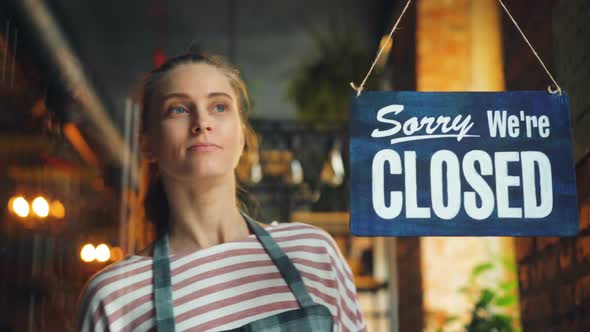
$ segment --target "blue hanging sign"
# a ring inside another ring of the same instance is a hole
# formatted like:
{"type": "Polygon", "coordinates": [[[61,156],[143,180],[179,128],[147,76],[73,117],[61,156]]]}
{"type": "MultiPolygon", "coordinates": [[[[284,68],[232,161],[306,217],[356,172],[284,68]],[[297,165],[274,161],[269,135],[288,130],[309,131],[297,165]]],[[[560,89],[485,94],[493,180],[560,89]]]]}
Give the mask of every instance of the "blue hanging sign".
{"type": "Polygon", "coordinates": [[[359,97],[351,96],[350,133],[351,232],[358,236],[572,236],[578,232],[578,213],[569,104],[569,96],[538,91],[520,91],[516,92],[363,92],[359,97]]]}

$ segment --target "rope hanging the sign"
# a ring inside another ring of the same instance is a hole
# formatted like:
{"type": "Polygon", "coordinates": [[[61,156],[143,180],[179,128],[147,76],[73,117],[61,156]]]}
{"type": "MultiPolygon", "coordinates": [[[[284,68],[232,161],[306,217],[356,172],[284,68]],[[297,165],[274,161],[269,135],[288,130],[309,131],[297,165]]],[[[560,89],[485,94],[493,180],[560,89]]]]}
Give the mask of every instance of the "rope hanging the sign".
{"type": "Polygon", "coordinates": [[[561,95],[562,90],[539,56],[536,51],[523,32],[507,8],[501,0],[497,0],[501,5],[522,36],[544,69],[552,81],[555,85],[557,89],[553,90],[549,84],[548,91],[552,94],[558,93],[561,95]]]}
{"type": "MultiPolygon", "coordinates": [[[[554,91],[549,84],[548,88],[548,92],[552,94],[559,93],[561,96],[562,90],[539,56],[534,48],[527,38],[524,33],[515,20],[507,8],[501,0],[498,1],[526,42],[552,81],[556,88],[554,91]]],[[[376,56],[369,70],[360,85],[361,86],[356,86],[354,82],[350,82],[350,86],[357,92],[357,97],[359,97],[364,88],[366,82],[371,73],[380,57],[382,52],[386,46],[387,43],[383,43],[383,44],[376,56]]],[[[393,27],[388,36],[388,40],[391,39],[393,34],[410,4],[413,0],[408,0],[399,17],[393,27]]]]}
{"type": "MultiPolygon", "coordinates": [[[[387,42],[384,42],[378,53],[375,58],[370,68],[365,77],[358,88],[354,83],[355,82],[350,82],[350,86],[357,91],[357,98],[361,93],[367,80],[375,66],[383,51],[387,44],[387,42]]],[[[388,36],[388,41],[391,39],[393,34],[410,4],[412,0],[408,0],[399,17],[393,27],[388,36]]]]}

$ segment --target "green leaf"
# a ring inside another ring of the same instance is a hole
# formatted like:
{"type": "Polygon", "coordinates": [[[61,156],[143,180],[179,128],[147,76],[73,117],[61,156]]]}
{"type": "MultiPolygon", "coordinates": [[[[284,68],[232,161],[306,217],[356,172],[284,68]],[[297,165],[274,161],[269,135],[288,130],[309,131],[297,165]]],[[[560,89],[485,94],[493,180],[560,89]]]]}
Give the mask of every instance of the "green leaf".
{"type": "Polygon", "coordinates": [[[517,274],[518,268],[514,260],[509,258],[502,258],[501,260],[503,265],[505,269],[513,274],[517,274]]]}
{"type": "Polygon", "coordinates": [[[512,317],[504,315],[493,315],[491,321],[492,321],[492,325],[496,328],[497,331],[502,332],[514,332],[514,330],[512,326],[512,317]]]}
{"type": "Polygon", "coordinates": [[[490,304],[493,299],[495,295],[492,291],[488,289],[484,289],[481,294],[478,303],[476,304],[476,308],[482,308],[486,307],[490,304]]]}
{"type": "Polygon", "coordinates": [[[516,303],[516,297],[517,296],[509,294],[511,295],[507,295],[497,298],[494,302],[495,305],[502,307],[510,306],[516,303]]]}
{"type": "Polygon", "coordinates": [[[509,281],[503,282],[500,284],[500,287],[503,291],[508,292],[510,292],[517,288],[518,284],[517,280],[513,280],[509,281]]]}
{"type": "Polygon", "coordinates": [[[502,314],[495,314],[494,316],[498,319],[508,323],[511,323],[513,319],[513,317],[508,315],[502,314]]]}
{"type": "Polygon", "coordinates": [[[494,266],[492,263],[486,262],[488,263],[483,263],[478,265],[473,269],[472,273],[472,277],[474,278],[480,275],[485,272],[494,268],[494,266]]]}

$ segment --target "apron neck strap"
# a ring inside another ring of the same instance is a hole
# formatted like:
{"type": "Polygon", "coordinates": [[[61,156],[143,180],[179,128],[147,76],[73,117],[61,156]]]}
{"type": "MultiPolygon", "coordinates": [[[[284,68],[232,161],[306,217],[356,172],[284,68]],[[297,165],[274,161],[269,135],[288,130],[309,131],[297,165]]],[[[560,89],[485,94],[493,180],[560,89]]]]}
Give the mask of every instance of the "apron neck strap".
{"type": "Polygon", "coordinates": [[[162,234],[156,241],[153,256],[153,276],[154,298],[154,304],[156,324],[158,331],[175,331],[175,319],[173,311],[174,304],[172,298],[171,275],[170,270],[169,247],[169,242],[167,234],[162,234]]]}
{"type": "Polygon", "coordinates": [[[296,298],[298,303],[302,307],[310,306],[315,304],[311,298],[304,284],[299,272],[285,253],[272,238],[269,233],[254,220],[242,211],[240,211],[242,215],[247,222],[267,253],[271,258],[273,262],[277,267],[283,278],[296,298]]]}

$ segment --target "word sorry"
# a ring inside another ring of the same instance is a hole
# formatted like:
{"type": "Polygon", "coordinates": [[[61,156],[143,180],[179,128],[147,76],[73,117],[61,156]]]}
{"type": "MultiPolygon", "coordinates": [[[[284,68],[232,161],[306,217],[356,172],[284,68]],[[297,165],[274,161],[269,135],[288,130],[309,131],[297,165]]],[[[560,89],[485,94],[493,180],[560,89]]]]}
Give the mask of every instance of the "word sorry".
{"type": "Polygon", "coordinates": [[[426,116],[421,118],[419,121],[417,117],[412,117],[401,123],[397,120],[386,118],[388,114],[398,115],[404,110],[404,106],[395,104],[380,108],[377,114],[377,121],[393,125],[390,129],[384,130],[374,129],[370,136],[374,138],[379,138],[397,135],[401,130],[406,137],[393,138],[389,143],[393,144],[410,141],[438,138],[453,137],[460,141],[465,137],[479,137],[479,135],[469,135],[467,134],[473,125],[470,114],[463,118],[462,115],[458,115],[453,119],[447,116],[430,117],[426,116]],[[436,133],[440,128],[440,134],[436,133]],[[419,134],[423,130],[425,134],[419,134]]]}

